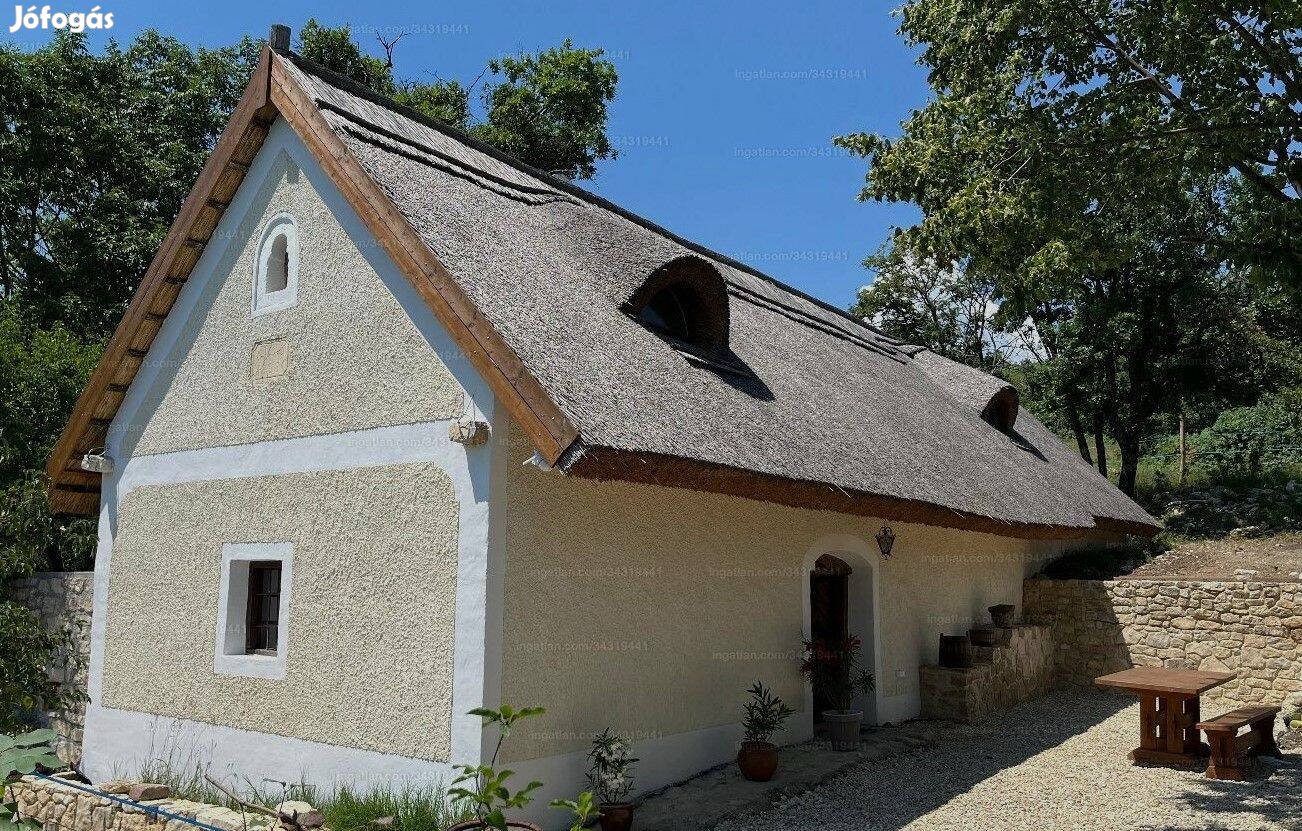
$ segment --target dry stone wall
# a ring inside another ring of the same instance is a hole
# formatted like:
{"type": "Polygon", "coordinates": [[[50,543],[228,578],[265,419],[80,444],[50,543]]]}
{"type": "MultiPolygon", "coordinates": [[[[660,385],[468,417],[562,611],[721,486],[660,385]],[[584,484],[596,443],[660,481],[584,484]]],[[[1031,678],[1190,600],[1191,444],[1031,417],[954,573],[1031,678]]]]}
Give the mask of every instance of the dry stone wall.
{"type": "MultiPolygon", "coordinates": [[[[84,695],[87,689],[93,593],[93,572],[49,572],[14,581],[5,586],[5,598],[29,608],[39,616],[46,629],[53,632],[66,631],[70,636],[70,652],[59,656],[49,670],[52,678],[63,683],[70,683],[84,695]]],[[[84,701],[72,707],[44,714],[49,726],[59,734],[58,753],[65,762],[75,765],[80,761],[85,705],[84,701]]]]}
{"type": "MultiPolygon", "coordinates": [[[[173,798],[165,786],[115,781],[98,785],[99,789],[126,799],[136,798],[136,804],[128,804],[111,797],[91,794],[65,783],[28,776],[10,786],[7,793],[16,804],[20,818],[40,823],[43,831],[200,831],[186,819],[223,831],[288,831],[272,818],[209,804],[173,798]]],[[[285,807],[302,805],[304,816],[312,807],[304,803],[284,803],[285,807]]]]}
{"type": "Polygon", "coordinates": [[[972,722],[1045,694],[1053,685],[1055,651],[1050,627],[1024,624],[1005,631],[1007,644],[993,647],[973,646],[974,664],[971,668],[949,668],[926,664],[920,668],[921,710],[923,718],[965,722],[972,722]]]}
{"type": "Polygon", "coordinates": [[[1235,705],[1260,703],[1293,706],[1302,699],[1302,582],[1116,580],[1112,581],[1057,580],[1034,578],[1024,584],[1025,617],[1051,626],[1054,644],[1054,675],[1058,685],[1090,685],[1097,676],[1133,666],[1166,666],[1238,673],[1235,680],[1208,693],[1206,699],[1235,705]]]}

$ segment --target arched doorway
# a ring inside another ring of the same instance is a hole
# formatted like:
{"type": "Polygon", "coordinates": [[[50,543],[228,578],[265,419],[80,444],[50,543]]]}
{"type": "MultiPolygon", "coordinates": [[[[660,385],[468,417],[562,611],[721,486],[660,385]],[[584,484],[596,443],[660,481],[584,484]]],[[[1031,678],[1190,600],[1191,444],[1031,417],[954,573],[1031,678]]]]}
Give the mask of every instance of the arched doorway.
{"type": "MultiPolygon", "coordinates": [[[[876,562],[868,542],[851,535],[830,535],[809,549],[805,562],[807,581],[805,632],[808,640],[839,639],[853,634],[861,640],[861,663],[873,672],[878,689],[856,699],[853,706],[863,711],[865,725],[878,724],[878,697],[881,693],[882,679],[875,610],[877,605],[876,562]]],[[[806,702],[814,723],[821,722],[823,710],[830,709],[826,694],[814,685],[806,687],[806,702]]]]}

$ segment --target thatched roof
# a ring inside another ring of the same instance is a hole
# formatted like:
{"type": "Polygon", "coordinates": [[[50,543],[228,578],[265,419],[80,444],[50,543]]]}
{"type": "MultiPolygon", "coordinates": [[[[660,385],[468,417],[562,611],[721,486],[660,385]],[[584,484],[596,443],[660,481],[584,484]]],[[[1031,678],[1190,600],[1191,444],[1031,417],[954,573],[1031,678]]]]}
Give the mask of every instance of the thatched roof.
{"type": "Polygon", "coordinates": [[[316,140],[365,172],[366,188],[375,185],[396,211],[386,222],[414,232],[476,318],[519,366],[511,382],[528,377],[572,431],[554,430],[535,440],[544,459],[570,475],[652,482],[744,495],[789,504],[1024,536],[1078,536],[1100,529],[1150,533],[1157,524],[1024,410],[1006,433],[981,418],[992,397],[1010,395],[1005,382],[887,338],[867,324],[737,262],[703,248],[565,182],[547,176],[288,54],[275,55],[273,76],[299,101],[290,121],[316,124],[316,140]],[[646,282],[673,262],[689,264],[705,280],[716,279],[726,300],[727,352],[717,365],[683,353],[627,312],[646,282]]]}

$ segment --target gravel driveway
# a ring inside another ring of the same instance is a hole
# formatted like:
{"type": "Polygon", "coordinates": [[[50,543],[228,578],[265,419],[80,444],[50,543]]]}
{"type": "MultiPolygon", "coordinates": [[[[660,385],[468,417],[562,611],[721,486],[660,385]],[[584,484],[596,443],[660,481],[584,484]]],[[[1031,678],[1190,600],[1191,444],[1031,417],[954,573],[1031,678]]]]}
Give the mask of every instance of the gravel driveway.
{"type": "Polygon", "coordinates": [[[1241,783],[1207,781],[1200,773],[1131,765],[1125,756],[1138,740],[1138,706],[1128,697],[1091,691],[1057,693],[1022,706],[988,723],[959,729],[932,747],[857,767],[766,812],[724,822],[717,831],[1043,831],[1048,828],[1075,831],[1205,831],[1209,829],[1302,830],[1302,756],[1288,752],[1280,767],[1262,765],[1254,780],[1241,783]]]}

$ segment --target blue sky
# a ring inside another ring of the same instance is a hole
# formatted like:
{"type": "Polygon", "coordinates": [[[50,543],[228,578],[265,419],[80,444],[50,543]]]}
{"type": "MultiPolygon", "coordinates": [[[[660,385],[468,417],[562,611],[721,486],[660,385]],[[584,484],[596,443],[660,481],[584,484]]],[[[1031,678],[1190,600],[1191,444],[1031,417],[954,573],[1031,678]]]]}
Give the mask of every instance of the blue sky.
{"type": "MultiPolygon", "coordinates": [[[[114,12],[113,36],[126,41],[142,28],[153,27],[190,43],[222,46],[247,33],[264,36],[271,22],[284,22],[296,30],[312,15],[331,26],[350,22],[365,49],[378,49],[371,31],[411,31],[396,47],[395,70],[400,77],[438,76],[472,81],[492,55],[545,48],[569,36],[579,46],[604,47],[619,69],[620,81],[609,130],[622,156],[602,164],[597,178],[584,186],[683,235],[742,260],[831,303],[845,307],[870,276],[860,261],[884,240],[891,225],[910,223],[917,214],[911,206],[856,202],[866,165],[830,145],[833,134],[864,130],[897,134],[899,122],[927,99],[924,74],[899,36],[889,2],[672,2],[633,4],[589,2],[483,2],[407,3],[372,0],[365,2],[160,2],[156,0],[102,0],[102,10],[114,12]]],[[[28,47],[48,41],[49,32],[21,32],[14,38],[28,47]]],[[[54,3],[53,11],[85,11],[94,3],[54,3]]]]}

